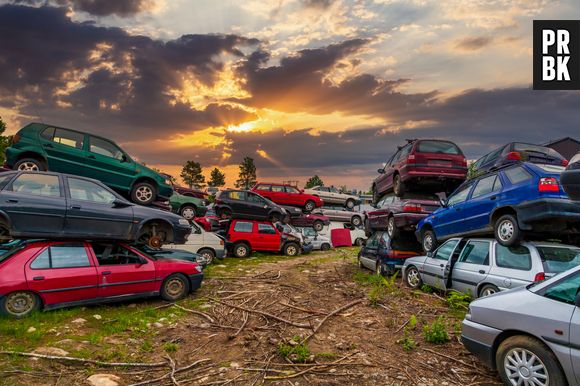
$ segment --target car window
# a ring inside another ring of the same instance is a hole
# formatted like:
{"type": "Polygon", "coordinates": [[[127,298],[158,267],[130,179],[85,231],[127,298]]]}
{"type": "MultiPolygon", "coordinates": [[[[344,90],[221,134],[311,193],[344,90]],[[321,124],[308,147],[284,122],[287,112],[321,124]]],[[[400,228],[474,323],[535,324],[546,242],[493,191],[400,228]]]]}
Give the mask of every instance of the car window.
{"type": "Polygon", "coordinates": [[[496,176],[495,183],[494,181],[493,191],[495,192],[499,192],[502,190],[503,186],[503,185],[499,176],[496,176]]]}
{"type": "Polygon", "coordinates": [[[246,197],[246,193],[241,191],[232,191],[228,193],[228,195],[229,199],[234,200],[238,200],[245,201],[246,197]]]}
{"type": "Polygon", "coordinates": [[[45,129],[39,134],[44,138],[44,139],[52,141],[54,136],[55,130],[55,128],[54,127],[50,127],[45,129]]]}
{"type": "Polygon", "coordinates": [[[93,137],[89,137],[89,146],[90,152],[117,159],[120,160],[123,158],[124,153],[116,145],[111,142],[99,138],[93,137]]]}
{"type": "Polygon", "coordinates": [[[565,278],[546,288],[543,294],[545,297],[570,304],[575,304],[575,299],[580,289],[580,272],[576,272],[576,273],[565,278]]]}
{"type": "Polygon", "coordinates": [[[367,239],[367,241],[366,245],[370,247],[377,247],[379,244],[379,238],[381,235],[381,233],[379,232],[375,232],[371,237],[367,239]]]}
{"type": "Polygon", "coordinates": [[[563,157],[555,150],[544,146],[522,143],[514,143],[514,151],[529,153],[534,153],[549,156],[553,158],[560,159],[563,157]]]}
{"type": "Polygon", "coordinates": [[[580,265],[580,249],[560,246],[536,246],[537,249],[540,255],[545,273],[559,273],[580,265]]]}
{"type": "Polygon", "coordinates": [[[43,174],[21,174],[12,182],[11,191],[21,193],[41,196],[58,197],[61,195],[59,177],[55,175],[43,174]]]}
{"type": "Polygon", "coordinates": [[[80,243],[73,243],[71,244],[61,244],[48,247],[39,255],[35,259],[30,266],[33,269],[66,268],[85,267],[89,267],[91,264],[84,245],[80,243]]]}
{"type": "Polygon", "coordinates": [[[469,241],[464,248],[457,262],[461,262],[480,265],[489,265],[489,242],[483,241],[469,241]]]}
{"type": "Polygon", "coordinates": [[[8,173],[0,175],[0,189],[3,189],[10,180],[14,177],[15,173],[8,173]]]}
{"type": "Polygon", "coordinates": [[[477,198],[484,195],[494,192],[495,182],[497,178],[497,175],[492,175],[481,179],[476,183],[471,198],[477,198]]]}
{"type": "Polygon", "coordinates": [[[423,153],[433,153],[446,154],[457,155],[462,154],[460,150],[454,143],[445,141],[439,141],[423,140],[425,141],[420,141],[416,147],[416,152],[423,153]]]}
{"type": "Polygon", "coordinates": [[[62,129],[56,129],[52,141],[54,142],[79,149],[83,149],[84,134],[62,129]]]}
{"type": "Polygon", "coordinates": [[[451,239],[453,240],[449,240],[439,247],[433,256],[436,259],[443,260],[447,261],[457,244],[459,240],[455,239],[451,239]]]}
{"type": "Polygon", "coordinates": [[[399,153],[400,155],[400,150],[398,150],[389,160],[386,164],[385,167],[387,166],[391,166],[391,165],[395,164],[398,159],[399,153]]]}
{"type": "Polygon", "coordinates": [[[519,166],[504,170],[504,173],[512,184],[517,184],[527,180],[531,179],[532,177],[523,167],[519,166]]]}
{"type": "Polygon", "coordinates": [[[465,201],[472,186],[470,183],[462,188],[450,197],[449,198],[446,205],[451,206],[465,201]]]}
{"type": "Polygon", "coordinates": [[[260,185],[257,185],[256,189],[259,190],[269,191],[271,189],[271,185],[262,184],[258,184],[260,185]]]}
{"type": "Polygon", "coordinates": [[[247,194],[247,200],[250,202],[258,203],[260,204],[264,204],[265,202],[265,200],[260,196],[256,194],[248,193],[247,194]]]}
{"type": "Polygon", "coordinates": [[[272,185],[271,187],[271,191],[276,192],[283,192],[285,191],[284,186],[272,185]]]}
{"type": "Polygon", "coordinates": [[[404,146],[399,153],[398,157],[397,158],[398,160],[402,160],[406,158],[409,154],[410,153],[412,148],[412,144],[407,144],[409,145],[404,146]]]}
{"type": "Polygon", "coordinates": [[[498,267],[514,269],[521,270],[530,270],[532,266],[531,255],[528,247],[523,246],[511,247],[506,247],[496,243],[496,264],[498,267]]]}
{"type": "Polygon", "coordinates": [[[288,186],[285,186],[285,191],[288,193],[292,193],[297,194],[301,192],[296,188],[288,186]]]}
{"type": "MultiPolygon", "coordinates": [[[[276,234],[276,232],[273,226],[269,224],[258,224],[258,233],[261,234],[276,234]]],[[[291,231],[291,229],[287,230],[290,231],[291,231]]]]}
{"type": "Polygon", "coordinates": [[[246,222],[240,221],[235,224],[234,229],[235,232],[248,233],[252,233],[253,229],[253,223],[251,222],[246,222]]]}
{"type": "Polygon", "coordinates": [[[97,243],[92,245],[93,250],[100,266],[117,265],[122,265],[143,264],[143,259],[138,254],[118,244],[105,244],[97,243]]]}
{"type": "Polygon", "coordinates": [[[485,164],[489,162],[495,161],[497,158],[502,152],[504,148],[505,147],[501,147],[490,153],[486,156],[483,162],[485,164]]]}
{"type": "Polygon", "coordinates": [[[113,203],[117,198],[116,196],[96,183],[90,181],[69,177],[68,180],[69,189],[71,198],[78,200],[109,204],[113,203]]]}

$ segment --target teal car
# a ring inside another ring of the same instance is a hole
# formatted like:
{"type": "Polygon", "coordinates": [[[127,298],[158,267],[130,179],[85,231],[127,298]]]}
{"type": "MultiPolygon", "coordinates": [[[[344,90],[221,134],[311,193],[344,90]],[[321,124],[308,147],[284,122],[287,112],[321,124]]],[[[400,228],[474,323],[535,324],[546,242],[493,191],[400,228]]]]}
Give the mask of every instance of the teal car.
{"type": "Polygon", "coordinates": [[[206,214],[207,210],[205,201],[201,199],[195,197],[187,196],[174,192],[169,201],[171,208],[172,212],[180,215],[184,218],[191,222],[196,217],[202,217],[206,214]]]}
{"type": "Polygon", "coordinates": [[[99,180],[111,188],[128,197],[137,204],[148,205],[157,200],[168,200],[173,193],[171,182],[155,171],[135,161],[115,143],[105,138],[77,131],[39,123],[30,123],[24,127],[14,136],[10,147],[6,148],[6,166],[12,169],[31,171],[52,171],[83,176],[99,180]]]}

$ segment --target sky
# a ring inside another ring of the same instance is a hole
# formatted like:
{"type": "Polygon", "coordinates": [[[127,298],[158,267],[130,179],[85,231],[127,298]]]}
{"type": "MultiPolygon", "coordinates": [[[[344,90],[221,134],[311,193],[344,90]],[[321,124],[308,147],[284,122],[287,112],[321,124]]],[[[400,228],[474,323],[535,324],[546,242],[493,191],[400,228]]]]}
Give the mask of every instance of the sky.
{"type": "Polygon", "coordinates": [[[439,138],[453,140],[472,161],[510,140],[540,143],[568,136],[580,138],[580,95],[578,91],[532,91],[532,20],[537,19],[580,19],[580,3],[576,0],[225,0],[0,0],[0,115],[7,122],[9,135],[28,123],[38,121],[94,133],[113,139],[137,160],[177,176],[186,160],[200,161],[206,175],[216,166],[225,171],[228,186],[236,180],[240,161],[246,156],[254,157],[260,181],[298,180],[301,186],[311,175],[318,174],[326,184],[368,190],[380,167],[407,138],[439,138]]]}

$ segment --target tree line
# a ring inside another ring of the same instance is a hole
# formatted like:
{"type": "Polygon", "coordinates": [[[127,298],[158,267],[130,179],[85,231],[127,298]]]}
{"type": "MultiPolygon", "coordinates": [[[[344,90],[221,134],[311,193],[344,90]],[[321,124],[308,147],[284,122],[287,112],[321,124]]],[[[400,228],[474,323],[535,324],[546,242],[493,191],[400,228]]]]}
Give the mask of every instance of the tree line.
{"type": "MultiPolygon", "coordinates": [[[[206,185],[212,187],[221,187],[225,186],[225,173],[216,167],[211,171],[209,181],[206,182],[205,176],[202,173],[202,168],[200,163],[196,161],[188,160],[184,165],[180,175],[185,184],[192,188],[204,188],[206,185]]],[[[249,157],[245,157],[239,166],[239,171],[238,178],[235,183],[235,188],[246,189],[250,189],[257,181],[256,167],[253,158],[249,157]]]]}

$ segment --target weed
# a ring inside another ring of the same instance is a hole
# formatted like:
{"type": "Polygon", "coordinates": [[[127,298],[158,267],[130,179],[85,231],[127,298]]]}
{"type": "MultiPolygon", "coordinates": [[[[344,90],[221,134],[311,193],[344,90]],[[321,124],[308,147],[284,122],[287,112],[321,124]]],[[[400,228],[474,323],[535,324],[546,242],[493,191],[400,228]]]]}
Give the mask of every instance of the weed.
{"type": "Polygon", "coordinates": [[[442,344],[450,340],[449,336],[447,332],[447,327],[442,317],[438,317],[432,324],[424,326],[423,331],[423,335],[426,342],[436,344],[442,344]]]}
{"type": "Polygon", "coordinates": [[[404,334],[402,338],[396,341],[397,343],[402,345],[403,349],[406,351],[412,351],[416,346],[414,339],[410,335],[410,331],[415,329],[417,324],[417,319],[415,315],[412,315],[404,329],[404,334]]]}
{"type": "Polygon", "coordinates": [[[388,278],[381,276],[358,271],[354,276],[354,280],[359,284],[366,287],[370,287],[369,291],[367,295],[371,304],[376,305],[388,294],[392,294],[398,291],[398,288],[396,284],[397,276],[396,274],[388,278]]]}
{"type": "Polygon", "coordinates": [[[433,293],[434,291],[434,290],[430,285],[424,284],[421,287],[421,291],[425,293],[433,293]]]}
{"type": "Polygon", "coordinates": [[[176,343],[170,342],[166,342],[163,347],[165,352],[169,353],[173,353],[177,351],[179,347],[180,346],[176,343]]]}
{"type": "Polygon", "coordinates": [[[292,339],[293,344],[284,343],[280,343],[277,348],[279,355],[290,360],[291,361],[297,363],[305,363],[310,356],[310,352],[308,347],[303,343],[296,343],[301,341],[301,337],[297,336],[292,339]]]}
{"type": "Polygon", "coordinates": [[[471,296],[457,291],[450,291],[446,299],[449,307],[453,310],[467,310],[468,306],[471,301],[471,296]]]}
{"type": "Polygon", "coordinates": [[[151,342],[149,341],[144,341],[141,345],[140,349],[144,352],[149,352],[153,351],[153,346],[151,342]]]}
{"type": "Polygon", "coordinates": [[[339,357],[339,355],[334,353],[328,352],[324,352],[316,354],[316,357],[327,359],[334,359],[339,357]]]}

